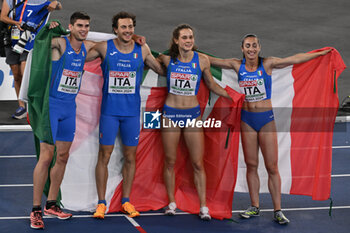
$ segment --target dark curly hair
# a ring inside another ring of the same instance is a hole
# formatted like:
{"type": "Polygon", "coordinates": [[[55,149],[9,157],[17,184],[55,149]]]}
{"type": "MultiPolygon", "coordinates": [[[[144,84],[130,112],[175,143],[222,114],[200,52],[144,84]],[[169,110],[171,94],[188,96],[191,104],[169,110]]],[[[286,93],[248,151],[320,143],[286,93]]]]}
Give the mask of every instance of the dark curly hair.
{"type": "Polygon", "coordinates": [[[134,14],[123,11],[120,12],[113,16],[112,21],[112,27],[114,28],[118,28],[118,20],[121,19],[129,18],[132,19],[134,28],[136,25],[136,16],[134,14]]]}

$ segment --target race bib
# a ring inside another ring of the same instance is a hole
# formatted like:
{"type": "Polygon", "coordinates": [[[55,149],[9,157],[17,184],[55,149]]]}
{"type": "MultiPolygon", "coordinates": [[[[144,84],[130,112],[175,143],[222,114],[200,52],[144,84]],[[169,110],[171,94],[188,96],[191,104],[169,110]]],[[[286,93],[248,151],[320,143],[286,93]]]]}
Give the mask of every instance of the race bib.
{"type": "Polygon", "coordinates": [[[181,73],[171,72],[170,79],[170,93],[177,95],[193,96],[195,95],[195,91],[198,78],[198,75],[194,74],[187,74],[181,73]]]}
{"type": "Polygon", "coordinates": [[[127,94],[133,94],[135,93],[136,83],[136,71],[129,72],[127,71],[110,71],[109,74],[109,78],[108,93],[127,94]]]}
{"type": "Polygon", "coordinates": [[[60,82],[58,89],[59,92],[62,92],[70,94],[77,94],[80,86],[81,78],[81,72],[68,70],[69,69],[64,69],[61,77],[60,82]]]}
{"type": "Polygon", "coordinates": [[[239,81],[239,85],[241,92],[241,93],[245,94],[245,100],[248,102],[254,102],[262,100],[266,98],[267,97],[265,87],[264,79],[262,78],[260,79],[239,81]]]}

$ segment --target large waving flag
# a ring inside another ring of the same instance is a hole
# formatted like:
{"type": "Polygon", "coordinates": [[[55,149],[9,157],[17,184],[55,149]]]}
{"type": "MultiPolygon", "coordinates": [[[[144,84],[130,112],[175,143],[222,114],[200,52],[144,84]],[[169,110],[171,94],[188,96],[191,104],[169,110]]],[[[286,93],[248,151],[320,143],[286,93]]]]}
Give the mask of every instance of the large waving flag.
{"type": "MultiPolygon", "coordinates": [[[[305,63],[273,71],[272,100],[278,133],[279,157],[279,165],[282,181],[282,193],[308,195],[317,200],[328,199],[330,192],[331,156],[332,132],[338,106],[336,83],[338,76],[346,68],[339,54],[334,48],[329,54],[305,63]]],[[[247,192],[243,155],[239,141],[240,117],[240,108],[244,97],[233,90],[238,90],[237,75],[231,70],[217,70],[212,70],[217,82],[229,92],[234,101],[222,98],[210,93],[202,82],[198,97],[202,111],[203,120],[214,118],[223,122],[220,130],[205,130],[205,167],[207,175],[207,203],[213,217],[220,219],[231,217],[233,190],[247,192]]],[[[95,209],[97,198],[95,179],[95,168],[98,150],[98,126],[103,79],[99,59],[86,64],[81,88],[76,100],[77,104],[77,129],[61,190],[63,204],[66,208],[77,211],[84,210],[90,211],[95,209]]],[[[142,129],[137,153],[136,172],[130,199],[139,211],[156,210],[168,204],[162,176],[163,160],[163,150],[159,130],[142,129]]],[[[193,182],[192,168],[182,140],[179,147],[176,168],[176,197],[178,208],[191,213],[198,213],[199,203],[193,182]]],[[[141,112],[161,110],[166,96],[166,80],[151,71],[145,71],[141,90],[142,100],[141,112]]],[[[120,211],[121,187],[122,176],[121,171],[123,159],[121,149],[121,141],[117,140],[109,165],[109,175],[106,196],[109,212],[120,211]]],[[[259,170],[261,181],[261,192],[267,192],[267,175],[262,161],[259,170]]],[[[106,35],[97,34],[97,41],[106,35]]],[[[34,127],[33,132],[41,129],[34,127]]],[[[42,84],[37,82],[38,88],[42,84]]]]}
{"type": "MultiPolygon", "coordinates": [[[[332,146],[333,128],[339,104],[337,90],[337,79],[341,73],[345,69],[345,65],[339,54],[334,48],[330,53],[302,64],[287,67],[283,69],[277,69],[272,71],[272,102],[278,134],[279,168],[282,182],[282,193],[312,196],[313,200],[326,200],[330,197],[331,177],[332,146]]],[[[246,167],[243,158],[243,154],[240,153],[239,160],[236,191],[248,191],[246,180],[246,167]]],[[[262,155],[260,154],[259,174],[261,182],[261,192],[268,192],[267,177],[267,173],[264,167],[262,155]]]]}

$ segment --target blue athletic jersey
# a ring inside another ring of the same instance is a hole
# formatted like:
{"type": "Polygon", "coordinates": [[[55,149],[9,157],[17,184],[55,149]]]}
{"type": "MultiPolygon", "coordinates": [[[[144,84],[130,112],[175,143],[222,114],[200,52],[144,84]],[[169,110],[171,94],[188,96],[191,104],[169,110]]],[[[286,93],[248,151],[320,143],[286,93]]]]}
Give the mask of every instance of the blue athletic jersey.
{"type": "Polygon", "coordinates": [[[107,40],[107,49],[104,61],[102,62],[101,66],[104,78],[102,103],[101,106],[101,113],[105,115],[128,116],[135,116],[140,114],[140,105],[141,101],[140,92],[140,87],[142,79],[144,65],[141,46],[135,43],[133,51],[127,54],[120,52],[116,47],[113,40],[107,40]]]}
{"type": "Polygon", "coordinates": [[[177,95],[192,96],[197,95],[199,87],[202,74],[199,63],[199,57],[197,52],[194,52],[193,57],[191,61],[192,62],[184,63],[177,59],[175,60],[171,59],[167,69],[167,82],[168,92],[177,95]]]}
{"type": "Polygon", "coordinates": [[[52,69],[50,87],[50,97],[52,97],[64,100],[70,100],[74,101],[78,92],[80,88],[81,81],[83,70],[84,65],[87,53],[83,42],[79,55],[74,51],[67,37],[64,37],[66,41],[66,49],[64,53],[58,61],[52,61],[52,69]]]}
{"type": "MultiPolygon", "coordinates": [[[[29,0],[26,5],[23,14],[22,18],[22,22],[36,29],[41,20],[44,18],[44,20],[40,27],[34,32],[31,33],[31,37],[26,44],[25,49],[25,50],[29,51],[33,48],[34,44],[35,36],[46,23],[48,19],[49,13],[48,15],[49,11],[45,8],[52,2],[48,1],[40,3],[40,1],[31,1],[29,0]]],[[[20,6],[15,9],[15,21],[19,21],[22,13],[23,8],[25,4],[23,2],[20,6]]],[[[12,44],[13,46],[19,41],[17,40],[12,39],[12,44]]],[[[16,5],[21,1],[17,0],[16,5]]],[[[13,14],[9,15],[12,17],[13,14]]],[[[21,34],[23,33],[21,30],[21,34]]]]}
{"type": "Polygon", "coordinates": [[[254,102],[272,98],[271,97],[271,76],[267,74],[263,66],[263,59],[261,59],[260,64],[256,71],[250,72],[246,70],[245,65],[246,60],[243,58],[238,74],[238,79],[240,92],[245,95],[245,101],[250,102],[254,102]]]}

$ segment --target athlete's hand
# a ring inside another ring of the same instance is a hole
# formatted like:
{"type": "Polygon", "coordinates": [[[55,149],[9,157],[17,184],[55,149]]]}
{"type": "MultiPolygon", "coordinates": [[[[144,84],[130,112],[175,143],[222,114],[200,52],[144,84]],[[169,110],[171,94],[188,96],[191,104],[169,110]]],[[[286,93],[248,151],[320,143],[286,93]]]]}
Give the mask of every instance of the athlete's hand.
{"type": "Polygon", "coordinates": [[[53,22],[50,22],[49,29],[52,29],[60,25],[59,24],[59,23],[55,21],[51,21],[53,22]]]}
{"type": "Polygon", "coordinates": [[[143,45],[146,43],[146,38],[143,36],[138,35],[134,34],[133,36],[133,40],[137,43],[142,46],[143,45]]]}
{"type": "Polygon", "coordinates": [[[333,49],[329,49],[321,51],[320,50],[320,55],[325,55],[331,51],[333,49]]]}

